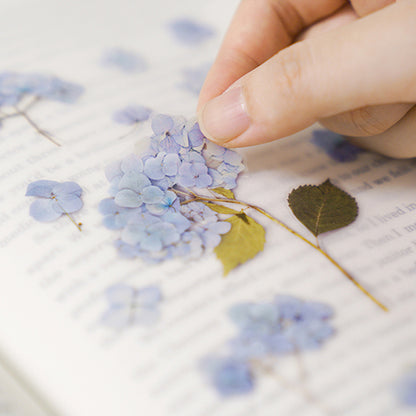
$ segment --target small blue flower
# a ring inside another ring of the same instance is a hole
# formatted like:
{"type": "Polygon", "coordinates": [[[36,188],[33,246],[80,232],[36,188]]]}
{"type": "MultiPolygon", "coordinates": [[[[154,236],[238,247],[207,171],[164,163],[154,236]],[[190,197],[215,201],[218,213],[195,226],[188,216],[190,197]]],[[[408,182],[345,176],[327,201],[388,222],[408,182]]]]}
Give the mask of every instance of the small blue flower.
{"type": "Polygon", "coordinates": [[[398,384],[397,389],[397,393],[399,400],[401,404],[408,407],[412,407],[416,408],[416,365],[408,370],[404,376],[398,384]]]}
{"type": "Polygon", "coordinates": [[[210,357],[202,362],[202,368],[207,375],[219,394],[226,397],[250,393],[254,388],[254,378],[248,362],[230,357],[210,357]]]}
{"type": "Polygon", "coordinates": [[[212,177],[208,174],[208,170],[207,166],[203,163],[193,162],[183,162],[180,167],[178,172],[178,176],[177,180],[179,185],[186,187],[206,188],[212,184],[212,177]]]}
{"type": "Polygon", "coordinates": [[[102,64],[108,66],[114,67],[128,73],[141,72],[147,69],[147,64],[143,57],[137,53],[120,48],[114,48],[105,52],[105,53],[102,59],[102,64]]]}
{"type": "Polygon", "coordinates": [[[314,130],[313,133],[312,143],[321,148],[334,160],[340,162],[351,162],[356,160],[359,154],[363,152],[363,150],[346,141],[344,137],[338,134],[332,132],[328,130],[314,130]]]}
{"type": "Polygon", "coordinates": [[[163,198],[160,202],[153,204],[146,204],[146,207],[149,212],[154,215],[161,215],[165,214],[168,210],[172,209],[175,211],[179,211],[180,206],[179,205],[179,200],[174,192],[170,191],[166,191],[166,192],[163,198]]]}
{"type": "Polygon", "coordinates": [[[104,226],[109,229],[121,229],[126,226],[130,219],[133,219],[135,214],[139,214],[137,209],[125,208],[118,206],[115,202],[113,198],[106,198],[101,201],[98,208],[101,214],[104,215],[103,222],[104,226]]]}
{"type": "Polygon", "coordinates": [[[117,122],[122,124],[131,125],[139,123],[144,121],[149,118],[152,111],[148,108],[140,105],[129,105],[113,114],[113,119],[117,122]]]}
{"type": "Polygon", "coordinates": [[[212,28],[210,27],[186,18],[182,18],[170,22],[169,27],[172,33],[178,41],[182,43],[187,45],[192,46],[198,45],[204,42],[215,34],[212,28]]]}
{"type": "Polygon", "coordinates": [[[69,214],[77,211],[81,209],[83,205],[81,198],[82,190],[79,185],[74,182],[68,182],[60,183],[55,181],[43,180],[38,180],[28,185],[26,195],[41,198],[34,201],[30,207],[30,215],[36,220],[42,222],[47,222],[55,220],[64,214],[69,214]]]}
{"type": "Polygon", "coordinates": [[[122,329],[135,324],[150,325],[155,323],[159,317],[159,312],[158,308],[162,298],[161,290],[155,286],[150,286],[139,289],[133,287],[125,284],[120,283],[112,286],[106,290],[105,294],[109,307],[102,317],[102,323],[115,329],[122,329]]]}

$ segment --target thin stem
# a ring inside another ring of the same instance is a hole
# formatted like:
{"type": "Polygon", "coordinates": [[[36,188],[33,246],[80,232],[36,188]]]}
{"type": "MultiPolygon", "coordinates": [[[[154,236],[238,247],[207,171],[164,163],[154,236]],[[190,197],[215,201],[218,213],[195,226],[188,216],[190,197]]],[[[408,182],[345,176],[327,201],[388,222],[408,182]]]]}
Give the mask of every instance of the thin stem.
{"type": "Polygon", "coordinates": [[[322,412],[328,415],[334,415],[334,412],[330,409],[310,392],[307,388],[303,382],[297,383],[289,380],[278,373],[274,369],[269,366],[262,363],[258,361],[253,362],[255,368],[268,375],[274,378],[285,388],[291,389],[293,391],[301,393],[304,399],[304,400],[320,409],[322,412]]]}
{"type": "Polygon", "coordinates": [[[81,233],[82,229],[82,227],[81,229],[82,223],[77,223],[69,213],[65,212],[65,214],[70,220],[77,228],[81,233]]]}
{"type": "Polygon", "coordinates": [[[27,114],[24,110],[20,110],[19,108],[15,107],[17,114],[23,117],[36,131],[47,139],[54,144],[58,146],[62,145],[59,143],[51,136],[44,130],[39,127],[27,114]]]}
{"type": "MultiPolygon", "coordinates": [[[[363,293],[382,309],[388,312],[388,308],[367,291],[362,285],[333,258],[330,255],[320,248],[319,243],[315,244],[307,239],[297,232],[261,208],[252,204],[232,199],[224,198],[212,198],[200,196],[192,196],[191,198],[182,202],[183,205],[192,202],[215,202],[237,204],[253,209],[279,225],[318,251],[325,257],[341,272],[363,293]]],[[[186,192],[175,190],[178,194],[189,196],[186,192]]]]}

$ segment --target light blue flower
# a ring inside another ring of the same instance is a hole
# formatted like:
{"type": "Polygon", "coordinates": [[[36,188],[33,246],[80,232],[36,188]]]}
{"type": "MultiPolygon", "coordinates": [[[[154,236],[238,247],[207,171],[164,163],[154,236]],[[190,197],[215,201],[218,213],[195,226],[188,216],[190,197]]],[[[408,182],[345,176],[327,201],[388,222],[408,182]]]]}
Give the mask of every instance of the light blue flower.
{"type": "Polygon", "coordinates": [[[416,366],[413,366],[408,370],[400,381],[397,386],[397,392],[398,398],[401,404],[405,406],[416,408],[416,366]]]}
{"type": "Polygon", "coordinates": [[[102,323],[115,329],[123,329],[129,326],[138,324],[147,325],[155,324],[159,317],[159,305],[162,300],[162,295],[160,289],[155,286],[150,286],[138,289],[122,283],[120,283],[109,287],[106,291],[105,294],[109,307],[102,317],[102,323]]]}
{"type": "Polygon", "coordinates": [[[180,206],[179,205],[179,200],[174,192],[170,191],[166,191],[163,198],[160,202],[153,204],[147,203],[146,207],[149,212],[154,215],[163,215],[169,210],[179,211],[180,206]]]}
{"type": "Polygon", "coordinates": [[[180,234],[173,224],[165,222],[157,222],[149,225],[141,223],[133,223],[126,226],[122,232],[122,240],[128,244],[133,245],[139,245],[141,250],[152,252],[157,252],[179,241],[180,239],[180,234]]]}
{"type": "Polygon", "coordinates": [[[198,45],[204,42],[208,39],[213,36],[215,32],[214,32],[212,28],[208,26],[192,20],[187,18],[182,18],[170,22],[169,27],[172,33],[177,40],[184,44],[192,46],[198,45]]]}
{"type": "Polygon", "coordinates": [[[212,184],[212,177],[208,174],[208,170],[207,166],[203,163],[197,163],[183,162],[179,168],[177,180],[179,185],[186,187],[206,188],[212,184]]]}
{"type": "Polygon", "coordinates": [[[139,123],[144,121],[149,118],[152,111],[148,108],[140,105],[129,105],[113,114],[113,119],[117,122],[122,124],[131,125],[139,123]]]}
{"type": "Polygon", "coordinates": [[[236,359],[232,357],[209,357],[202,362],[202,369],[208,376],[212,384],[216,389],[220,395],[225,397],[250,393],[254,388],[254,377],[249,364],[248,361],[236,359]]]}
{"type": "Polygon", "coordinates": [[[36,220],[42,222],[47,222],[55,220],[64,214],[69,214],[77,211],[81,209],[83,205],[81,198],[82,190],[78,184],[74,182],[68,182],[60,183],[55,181],[43,180],[38,180],[28,185],[26,195],[41,198],[34,201],[30,207],[30,215],[36,220]]]}
{"type": "Polygon", "coordinates": [[[121,70],[128,73],[132,73],[145,71],[147,68],[147,64],[144,58],[139,54],[135,52],[126,50],[121,48],[113,48],[106,51],[103,56],[102,60],[102,64],[106,66],[110,66],[121,70]]]}
{"type": "Polygon", "coordinates": [[[325,151],[328,156],[330,156],[333,160],[344,163],[345,162],[351,162],[357,159],[359,154],[364,151],[350,143],[342,136],[338,134],[332,132],[328,130],[314,130],[313,133],[312,143],[325,151]]]}
{"type": "Polygon", "coordinates": [[[130,219],[133,219],[135,214],[139,214],[137,209],[125,208],[118,206],[115,202],[113,198],[106,198],[101,201],[98,208],[101,214],[104,215],[103,222],[104,226],[109,229],[121,229],[126,226],[130,219]]]}

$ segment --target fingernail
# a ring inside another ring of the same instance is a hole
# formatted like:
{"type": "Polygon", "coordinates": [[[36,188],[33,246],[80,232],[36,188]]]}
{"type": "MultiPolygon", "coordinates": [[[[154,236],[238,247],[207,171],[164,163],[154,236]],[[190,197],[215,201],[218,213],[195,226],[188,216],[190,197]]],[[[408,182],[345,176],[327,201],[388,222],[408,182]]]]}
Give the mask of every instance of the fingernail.
{"type": "Polygon", "coordinates": [[[209,101],[202,110],[200,117],[200,127],[204,134],[210,139],[218,143],[225,143],[239,136],[249,127],[250,121],[249,117],[247,113],[241,87],[233,88],[225,92],[221,95],[209,101]]]}

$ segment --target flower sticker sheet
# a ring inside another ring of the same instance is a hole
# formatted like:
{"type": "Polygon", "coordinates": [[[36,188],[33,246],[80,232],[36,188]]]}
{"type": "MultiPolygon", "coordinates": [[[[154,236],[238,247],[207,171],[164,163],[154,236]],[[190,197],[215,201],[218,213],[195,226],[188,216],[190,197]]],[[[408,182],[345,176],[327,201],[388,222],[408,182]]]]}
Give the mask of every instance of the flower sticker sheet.
{"type": "Polygon", "coordinates": [[[146,1],[75,0],[61,3],[51,0],[8,0],[2,5],[0,51],[0,236],[0,358],[50,414],[66,416],[92,415],[217,416],[273,415],[292,416],[337,415],[370,416],[408,415],[414,413],[416,231],[415,160],[393,160],[355,148],[341,137],[316,126],[274,143],[230,152],[205,140],[195,120],[196,98],[239,1],[162,0],[146,1]],[[334,212],[326,197],[334,196],[351,207],[346,219],[326,223],[334,212]],[[349,275],[379,303],[372,301],[345,276],[349,275]],[[323,210],[325,216],[308,215],[323,210]],[[278,219],[290,232],[270,218],[278,219]]]}

